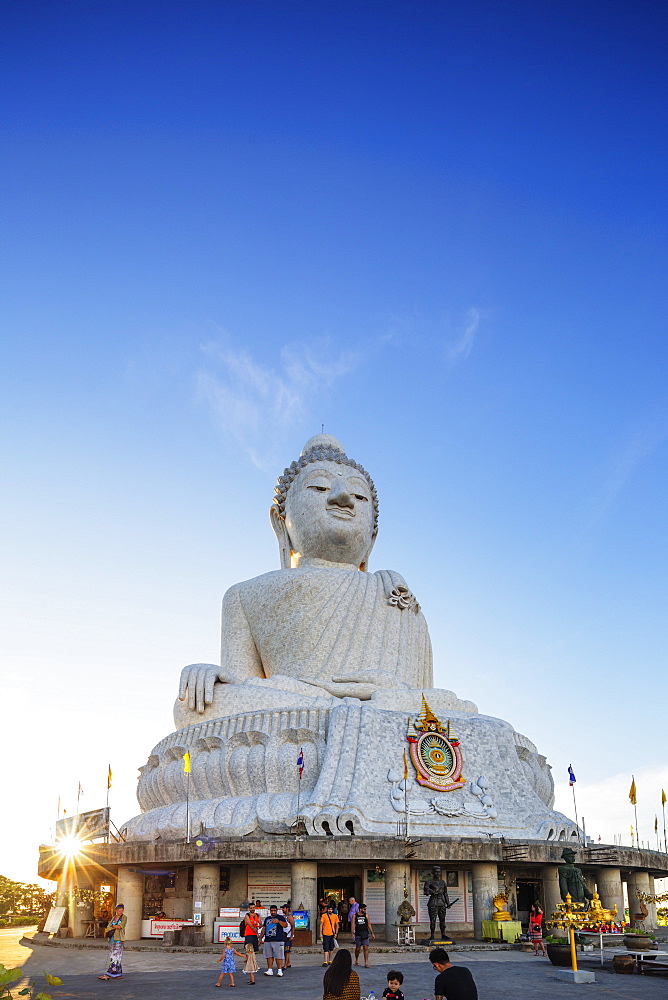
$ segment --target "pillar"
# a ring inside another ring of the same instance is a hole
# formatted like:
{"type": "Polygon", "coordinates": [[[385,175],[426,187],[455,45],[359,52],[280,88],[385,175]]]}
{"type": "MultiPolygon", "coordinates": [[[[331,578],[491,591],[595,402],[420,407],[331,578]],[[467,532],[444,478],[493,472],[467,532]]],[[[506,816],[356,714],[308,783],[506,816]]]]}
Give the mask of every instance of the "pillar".
{"type": "MultiPolygon", "coordinates": [[[[637,897],[636,890],[647,893],[649,892],[649,873],[635,870],[629,873],[627,877],[627,887],[629,910],[629,921],[632,927],[641,922],[633,917],[640,912],[640,902],[637,897]]],[[[645,921],[646,928],[649,922],[645,921]]]]}
{"type": "MultiPolygon", "coordinates": [[[[649,912],[649,916],[646,922],[646,926],[653,931],[657,929],[658,925],[657,904],[648,902],[646,904],[649,912]]],[[[653,876],[649,875],[648,878],[648,883],[649,887],[646,891],[652,894],[656,893],[655,881],[653,876]]]]}
{"type": "Polygon", "coordinates": [[[312,944],[316,940],[318,929],[318,909],[317,888],[318,866],[316,862],[304,861],[292,861],[291,866],[291,903],[292,909],[304,909],[309,911],[311,936],[312,944]]]}
{"type": "Polygon", "coordinates": [[[498,891],[498,872],[496,863],[482,862],[472,863],[473,902],[474,936],[478,940],[482,939],[482,922],[491,919],[494,910],[493,900],[498,891]]]}
{"type": "Polygon", "coordinates": [[[124,913],[127,918],[125,938],[129,941],[141,939],[141,925],[143,910],[144,874],[132,871],[125,867],[119,867],[118,872],[116,899],[116,905],[124,904],[124,913]]]}
{"type": "Polygon", "coordinates": [[[611,910],[616,904],[618,913],[617,921],[620,922],[624,919],[624,904],[623,885],[619,868],[610,867],[606,867],[599,870],[598,879],[598,891],[602,906],[611,910]]]}
{"type": "Polygon", "coordinates": [[[205,939],[208,943],[213,941],[213,924],[218,915],[218,906],[220,875],[220,865],[216,863],[201,863],[194,864],[193,889],[193,914],[201,913],[201,926],[205,928],[205,939]]]}
{"type": "Polygon", "coordinates": [[[408,899],[411,903],[410,864],[403,862],[387,862],[385,874],[385,937],[388,942],[396,941],[396,929],[394,925],[398,924],[400,919],[396,910],[406,897],[404,895],[404,885],[408,892],[408,899]]]}
{"type": "MultiPolygon", "coordinates": [[[[644,893],[649,893],[649,873],[642,871],[637,871],[632,873],[631,877],[633,881],[634,888],[644,893]]],[[[634,890],[629,896],[629,907],[631,910],[631,898],[633,901],[633,913],[641,913],[640,901],[637,897],[634,890]]],[[[650,930],[651,912],[643,923],[645,930],[650,930]]],[[[632,924],[641,922],[640,920],[634,921],[631,915],[630,919],[632,924]]],[[[650,910],[649,904],[646,904],[648,911],[650,910]]]]}
{"type": "Polygon", "coordinates": [[[75,921],[74,915],[75,909],[73,868],[71,860],[66,857],[63,862],[63,867],[58,882],[56,901],[56,906],[66,906],[67,912],[61,924],[61,928],[68,927],[72,935],[75,921]]]}
{"type": "Polygon", "coordinates": [[[544,922],[549,922],[553,913],[557,912],[557,904],[562,903],[559,886],[558,866],[553,864],[542,866],[543,892],[544,922]]]}

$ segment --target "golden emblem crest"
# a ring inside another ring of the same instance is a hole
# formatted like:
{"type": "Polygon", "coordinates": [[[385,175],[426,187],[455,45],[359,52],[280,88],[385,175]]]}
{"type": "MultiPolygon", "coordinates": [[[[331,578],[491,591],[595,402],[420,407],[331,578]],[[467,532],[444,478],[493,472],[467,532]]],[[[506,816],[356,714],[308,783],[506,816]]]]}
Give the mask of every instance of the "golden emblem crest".
{"type": "Polygon", "coordinates": [[[461,776],[463,761],[459,742],[454,733],[449,719],[444,727],[432,711],[423,694],[421,711],[417,719],[409,721],[407,736],[411,760],[416,771],[416,779],[420,785],[442,792],[451,791],[464,786],[467,781],[461,776]]]}

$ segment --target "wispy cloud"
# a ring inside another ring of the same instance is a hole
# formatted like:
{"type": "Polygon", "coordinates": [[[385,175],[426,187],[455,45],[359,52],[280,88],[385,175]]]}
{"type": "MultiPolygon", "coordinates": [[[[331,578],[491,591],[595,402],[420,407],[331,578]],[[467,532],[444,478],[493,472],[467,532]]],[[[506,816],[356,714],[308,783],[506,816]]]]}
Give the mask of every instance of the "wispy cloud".
{"type": "Polygon", "coordinates": [[[445,357],[447,362],[450,367],[467,359],[471,352],[481,322],[482,314],[480,308],[472,307],[466,312],[464,328],[457,338],[446,346],[445,357]]]}
{"type": "Polygon", "coordinates": [[[668,436],[668,407],[663,404],[646,418],[642,425],[628,436],[611,460],[602,483],[599,502],[599,513],[602,513],[609,507],[639,466],[648,459],[668,436]]]}
{"type": "Polygon", "coordinates": [[[278,365],[272,368],[258,361],[247,351],[235,346],[225,336],[221,341],[205,343],[202,347],[209,364],[198,374],[198,395],[210,408],[215,419],[248,455],[256,466],[263,469],[273,467],[276,457],[293,429],[305,418],[312,403],[335,382],[356,369],[364,358],[362,352],[336,351],[327,336],[307,342],[283,346],[280,352],[278,365]]]}

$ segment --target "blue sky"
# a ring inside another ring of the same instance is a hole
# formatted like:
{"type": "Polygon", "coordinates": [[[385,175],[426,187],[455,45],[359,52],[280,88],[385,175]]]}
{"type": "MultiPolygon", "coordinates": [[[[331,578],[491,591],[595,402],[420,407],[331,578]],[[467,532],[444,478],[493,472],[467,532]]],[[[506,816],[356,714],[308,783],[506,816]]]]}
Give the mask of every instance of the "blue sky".
{"type": "Polygon", "coordinates": [[[638,782],[641,837],[648,841],[668,771],[665,748],[668,392],[666,388],[666,11],[654,3],[329,2],[97,2],[6,4],[0,8],[3,92],[1,372],[5,526],[3,743],[21,763],[1,777],[22,818],[17,830],[2,829],[4,874],[30,879],[38,841],[49,839],[58,797],[72,810],[81,780],[86,808],[102,803],[108,761],[114,768],[112,807],[119,824],[133,813],[136,769],[171,726],[171,708],[182,664],[217,659],[219,602],[227,586],[279,565],[267,514],[275,478],[323,423],[375,477],[381,501],[381,532],[370,566],[403,572],[426,612],[434,646],[437,681],[529,735],[553,764],[561,809],[570,809],[565,769],[572,762],[589,834],[629,839],[631,772],[638,782]]]}

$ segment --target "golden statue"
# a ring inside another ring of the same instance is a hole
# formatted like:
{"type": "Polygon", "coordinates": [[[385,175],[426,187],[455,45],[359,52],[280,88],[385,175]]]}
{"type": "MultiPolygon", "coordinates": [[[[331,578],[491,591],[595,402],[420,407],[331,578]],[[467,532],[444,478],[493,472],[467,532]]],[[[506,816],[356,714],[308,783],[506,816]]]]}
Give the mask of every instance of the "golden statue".
{"type": "Polygon", "coordinates": [[[587,913],[583,929],[599,931],[603,926],[610,926],[615,924],[618,913],[616,903],[611,910],[602,906],[598,892],[594,892],[587,913]]]}
{"type": "Polygon", "coordinates": [[[507,894],[503,892],[499,892],[493,899],[493,904],[495,908],[492,918],[495,921],[507,921],[512,920],[511,914],[507,911],[508,898],[507,894]]]}

